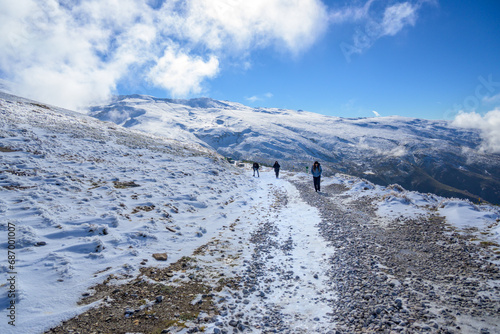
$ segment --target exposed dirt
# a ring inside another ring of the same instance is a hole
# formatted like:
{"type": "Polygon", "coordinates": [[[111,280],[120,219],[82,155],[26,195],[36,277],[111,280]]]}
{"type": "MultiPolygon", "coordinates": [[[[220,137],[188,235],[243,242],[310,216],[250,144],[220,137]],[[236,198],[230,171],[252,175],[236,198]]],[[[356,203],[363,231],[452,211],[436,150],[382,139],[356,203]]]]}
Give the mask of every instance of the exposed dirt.
{"type": "Polygon", "coordinates": [[[219,312],[214,305],[212,292],[219,290],[223,286],[233,283],[221,276],[215,288],[203,282],[203,277],[197,277],[186,272],[196,268],[196,259],[188,257],[184,257],[178,261],[165,268],[147,267],[141,268],[141,274],[136,278],[125,283],[126,277],[117,277],[110,275],[103,283],[93,287],[91,294],[83,296],[80,305],[87,305],[100,300],[104,302],[98,307],[92,308],[80,315],[65,322],[45,333],[146,333],[174,333],[190,324],[191,327],[203,331],[203,321],[213,322],[212,317],[219,312]],[[193,321],[197,323],[193,326],[193,321]]]}

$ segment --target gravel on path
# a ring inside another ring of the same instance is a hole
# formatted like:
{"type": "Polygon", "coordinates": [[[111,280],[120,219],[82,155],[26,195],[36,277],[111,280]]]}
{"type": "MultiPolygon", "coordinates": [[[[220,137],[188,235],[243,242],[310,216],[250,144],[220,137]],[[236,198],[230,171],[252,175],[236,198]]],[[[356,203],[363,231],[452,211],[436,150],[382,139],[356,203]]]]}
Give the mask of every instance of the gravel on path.
{"type": "Polygon", "coordinates": [[[329,282],[338,294],[338,299],[333,308],[333,319],[336,323],[336,330],[342,333],[493,333],[500,333],[500,270],[492,261],[498,257],[487,249],[471,242],[467,236],[453,231],[440,216],[431,214],[425,217],[411,218],[401,216],[382,226],[375,221],[375,208],[369,199],[363,197],[353,201],[342,194],[347,190],[341,185],[335,184],[322,188],[324,192],[315,193],[309,183],[294,182],[304,201],[319,209],[322,219],[319,227],[322,235],[336,251],[335,256],[330,258],[329,282]]]}

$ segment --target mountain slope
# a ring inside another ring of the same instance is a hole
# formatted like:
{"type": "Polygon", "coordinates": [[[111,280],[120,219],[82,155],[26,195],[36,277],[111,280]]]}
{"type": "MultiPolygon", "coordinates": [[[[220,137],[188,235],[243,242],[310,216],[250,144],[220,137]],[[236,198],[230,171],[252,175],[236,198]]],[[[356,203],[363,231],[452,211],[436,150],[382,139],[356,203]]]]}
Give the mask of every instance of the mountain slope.
{"type": "Polygon", "coordinates": [[[174,262],[189,254],[235,220],[233,210],[247,205],[241,194],[251,187],[251,180],[213,151],[192,143],[168,139],[102,122],[88,116],[1,93],[0,100],[0,247],[6,251],[0,267],[0,276],[5,284],[8,278],[13,278],[11,290],[3,289],[0,295],[1,333],[41,333],[62,320],[75,316],[89,308],[76,304],[87,289],[109,277],[124,279],[137,275],[142,263],[159,264],[151,254],[167,252],[169,261],[174,262]],[[7,263],[7,247],[11,253],[9,260],[15,258],[15,262],[7,263]],[[7,322],[9,314],[13,315],[13,326],[7,322]],[[8,308],[13,302],[15,306],[12,312],[8,308]]]}
{"type": "Polygon", "coordinates": [[[89,114],[101,120],[113,122],[123,126],[182,140],[193,141],[214,149],[222,155],[237,159],[256,160],[270,165],[277,160],[288,169],[303,170],[315,160],[321,161],[326,172],[341,172],[366,178],[373,182],[383,185],[397,183],[408,189],[451,197],[469,198],[475,201],[484,200],[500,205],[500,155],[476,152],[482,140],[478,131],[458,128],[445,121],[435,121],[398,117],[384,117],[351,119],[325,116],[309,112],[266,108],[252,108],[236,103],[218,101],[206,98],[187,100],[160,99],[147,96],[134,95],[118,97],[108,105],[92,107],[89,114]]]}

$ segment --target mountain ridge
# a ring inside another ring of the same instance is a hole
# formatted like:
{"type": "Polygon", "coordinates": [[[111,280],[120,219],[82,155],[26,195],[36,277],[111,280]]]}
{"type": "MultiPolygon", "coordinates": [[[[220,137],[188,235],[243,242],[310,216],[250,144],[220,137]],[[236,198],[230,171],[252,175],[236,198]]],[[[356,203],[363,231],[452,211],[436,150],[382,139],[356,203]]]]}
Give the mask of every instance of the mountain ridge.
{"type": "Polygon", "coordinates": [[[233,102],[202,98],[188,100],[164,99],[141,95],[116,96],[108,105],[90,107],[90,116],[127,127],[168,137],[194,141],[203,146],[212,148],[224,156],[240,160],[255,160],[265,164],[271,164],[278,159],[286,169],[303,170],[314,160],[322,161],[326,173],[341,172],[361,177],[382,185],[397,183],[410,190],[435,193],[443,196],[465,198],[475,201],[485,200],[492,203],[500,204],[500,163],[500,154],[475,152],[482,142],[479,130],[459,128],[444,120],[428,120],[396,116],[365,118],[345,118],[316,114],[311,112],[274,108],[254,108],[233,102]]]}

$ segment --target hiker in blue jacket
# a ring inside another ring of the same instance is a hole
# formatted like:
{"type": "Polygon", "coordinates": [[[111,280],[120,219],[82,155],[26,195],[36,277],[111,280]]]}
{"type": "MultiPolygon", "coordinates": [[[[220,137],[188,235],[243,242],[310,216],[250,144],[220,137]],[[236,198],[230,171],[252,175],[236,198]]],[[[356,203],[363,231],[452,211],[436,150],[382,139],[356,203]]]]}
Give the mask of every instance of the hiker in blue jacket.
{"type": "Polygon", "coordinates": [[[315,161],[311,169],[311,172],[313,176],[313,181],[315,189],[316,192],[320,191],[320,182],[322,170],[322,168],[319,162],[317,161],[315,161]]]}

